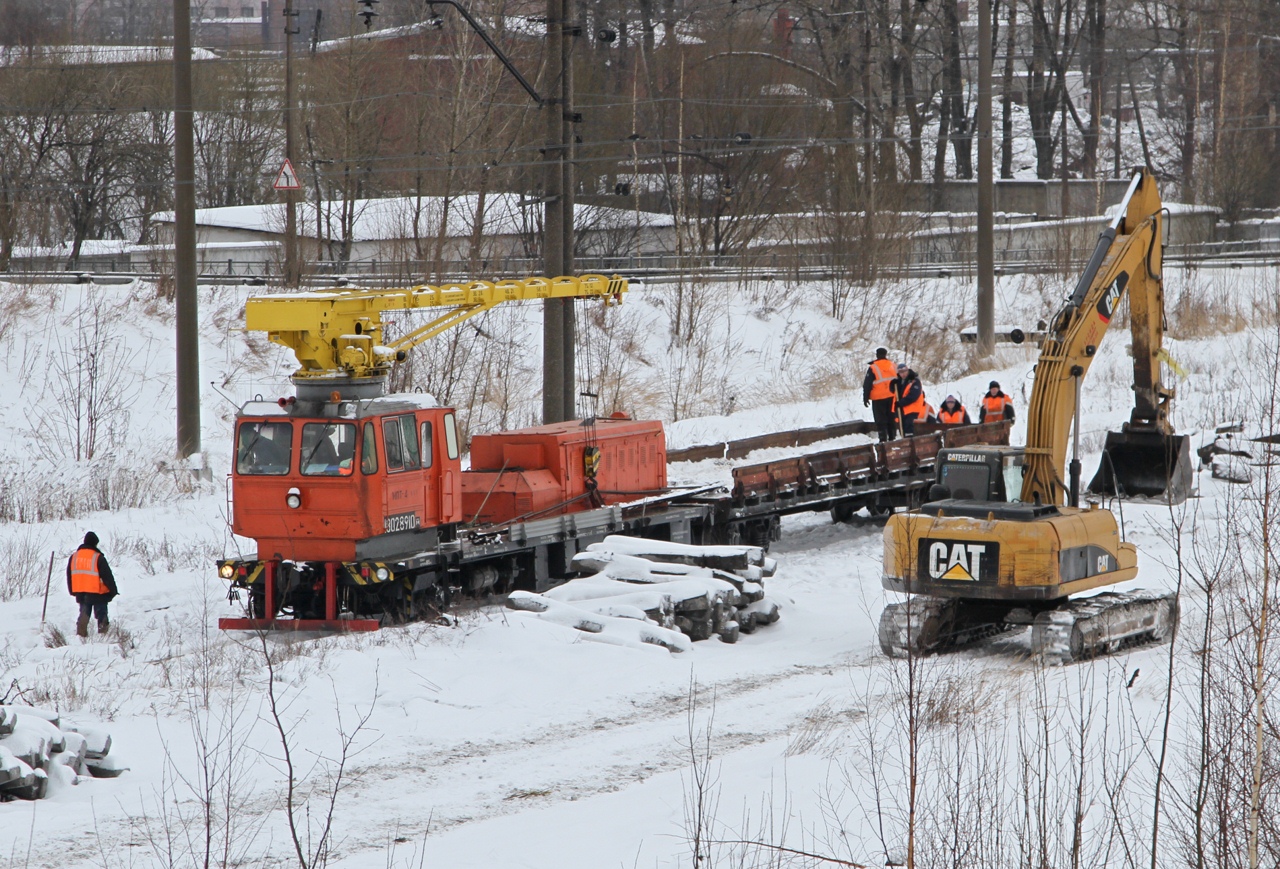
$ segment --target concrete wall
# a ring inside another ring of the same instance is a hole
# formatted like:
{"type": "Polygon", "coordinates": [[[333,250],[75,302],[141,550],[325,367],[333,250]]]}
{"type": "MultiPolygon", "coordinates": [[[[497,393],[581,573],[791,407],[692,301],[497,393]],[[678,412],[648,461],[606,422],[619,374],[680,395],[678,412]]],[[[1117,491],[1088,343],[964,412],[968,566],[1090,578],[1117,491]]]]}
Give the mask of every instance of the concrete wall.
{"type": "MultiPolygon", "coordinates": [[[[1041,260],[1049,258],[1076,259],[1087,257],[1096,245],[1099,235],[1109,222],[1104,216],[1095,216],[1061,221],[995,225],[994,244],[997,259],[1002,261],[1041,260]]],[[[917,234],[913,240],[912,257],[916,263],[967,263],[975,260],[976,228],[971,225],[917,234]]],[[[1218,212],[1210,208],[1180,208],[1166,215],[1167,242],[1171,245],[1197,244],[1213,241],[1218,212]]]]}
{"type": "MultiPolygon", "coordinates": [[[[994,211],[1060,217],[1063,213],[1062,181],[1058,180],[996,180],[994,211]]],[[[947,181],[942,185],[941,200],[935,208],[933,203],[934,185],[926,182],[910,182],[903,186],[902,209],[917,211],[974,212],[977,208],[977,181],[947,181]]],[[[1067,182],[1067,217],[1085,217],[1100,214],[1107,207],[1120,201],[1127,190],[1130,178],[1092,180],[1072,179],[1067,182]]]]}

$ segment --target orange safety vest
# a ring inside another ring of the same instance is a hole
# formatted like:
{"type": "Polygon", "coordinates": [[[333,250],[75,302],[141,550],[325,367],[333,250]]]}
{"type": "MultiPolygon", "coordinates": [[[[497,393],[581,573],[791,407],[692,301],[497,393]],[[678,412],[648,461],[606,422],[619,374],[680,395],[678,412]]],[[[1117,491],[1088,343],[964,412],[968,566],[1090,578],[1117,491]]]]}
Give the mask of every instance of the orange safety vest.
{"type": "Polygon", "coordinates": [[[927,408],[927,404],[922,390],[920,396],[908,406],[903,407],[901,410],[903,417],[918,415],[918,419],[924,419],[923,415],[927,408]]]}
{"type": "Polygon", "coordinates": [[[94,594],[110,594],[110,589],[102,582],[98,569],[98,561],[99,553],[91,549],[80,548],[74,553],[71,560],[71,594],[87,593],[94,594]]]}
{"type": "Polygon", "coordinates": [[[871,400],[880,400],[892,398],[893,394],[890,385],[892,381],[896,376],[896,365],[887,359],[876,359],[869,365],[874,377],[869,396],[871,400]]]}
{"type": "Polygon", "coordinates": [[[1004,395],[992,396],[988,394],[983,398],[982,403],[984,414],[984,419],[1003,419],[1004,415],[1004,410],[1006,406],[1012,404],[1011,399],[1004,395]]]}
{"type": "Polygon", "coordinates": [[[936,416],[936,410],[926,402],[923,408],[920,409],[917,414],[917,421],[922,422],[926,422],[930,416],[936,416]]]}
{"type": "Polygon", "coordinates": [[[966,412],[964,406],[958,404],[957,409],[953,412],[949,412],[944,409],[938,412],[938,416],[940,421],[945,424],[952,425],[962,423],[966,412]]]}

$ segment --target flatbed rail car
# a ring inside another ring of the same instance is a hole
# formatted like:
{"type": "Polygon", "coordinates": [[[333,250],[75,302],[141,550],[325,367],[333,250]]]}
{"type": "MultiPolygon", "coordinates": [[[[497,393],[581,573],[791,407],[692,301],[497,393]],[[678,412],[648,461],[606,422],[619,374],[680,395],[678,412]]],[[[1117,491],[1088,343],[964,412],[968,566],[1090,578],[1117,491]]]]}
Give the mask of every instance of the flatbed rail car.
{"type": "Polygon", "coordinates": [[[717,486],[690,490],[670,490],[634,501],[545,517],[486,525],[456,525],[452,532],[402,554],[357,548],[355,560],[330,560],[319,566],[294,563],[287,559],[225,560],[218,565],[222,576],[249,593],[250,617],[220,619],[219,627],[232,630],[375,630],[385,621],[402,621],[444,608],[454,593],[482,594],[513,588],[544,589],[571,575],[574,554],[614,533],[699,544],[745,542],[765,546],[778,535],[780,516],[796,512],[830,510],[835,518],[846,518],[863,505],[878,513],[914,502],[932,479],[934,461],[942,447],[1008,442],[1009,423],[995,423],[823,452],[735,469],[732,492],[717,486]],[[369,600],[379,600],[381,608],[370,608],[369,600]]]}
{"type": "Polygon", "coordinates": [[[734,468],[731,497],[716,520],[718,525],[735,530],[740,540],[762,546],[777,538],[779,517],[796,513],[830,510],[835,521],[846,521],[864,506],[873,515],[885,514],[894,508],[918,505],[934,480],[934,465],[941,449],[983,444],[1008,444],[1011,422],[999,422],[943,428],[927,433],[880,443],[872,443],[817,452],[801,456],[734,468]]]}

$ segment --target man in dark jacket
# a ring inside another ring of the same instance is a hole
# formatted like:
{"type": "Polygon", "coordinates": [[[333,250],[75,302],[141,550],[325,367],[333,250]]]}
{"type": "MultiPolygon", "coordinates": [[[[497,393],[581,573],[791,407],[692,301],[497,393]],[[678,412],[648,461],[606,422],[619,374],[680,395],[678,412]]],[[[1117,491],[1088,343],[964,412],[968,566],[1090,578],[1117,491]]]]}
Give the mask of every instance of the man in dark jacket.
{"type": "Polygon", "coordinates": [[[1012,399],[1003,393],[998,382],[993,380],[989,385],[989,392],[983,397],[979,412],[979,423],[994,422],[1006,419],[1012,421],[1015,417],[1012,399]]]}
{"type": "Polygon", "coordinates": [[[918,375],[905,364],[898,364],[897,375],[890,385],[895,398],[895,408],[903,436],[913,436],[916,419],[922,418],[922,413],[927,407],[923,387],[918,375]]]}
{"type": "Polygon", "coordinates": [[[116,582],[105,557],[97,548],[100,539],[91,531],[85,534],[83,543],[70,558],[67,567],[67,581],[69,593],[75,597],[81,608],[76,628],[78,636],[87,638],[89,618],[92,613],[97,619],[99,635],[107,633],[109,627],[108,604],[118,593],[116,582]]]}
{"type": "Polygon", "coordinates": [[[863,382],[863,396],[864,406],[871,406],[880,441],[884,442],[896,438],[896,421],[894,411],[894,400],[891,383],[896,374],[896,366],[887,357],[887,348],[881,347],[876,349],[876,359],[869,363],[863,382]]]}

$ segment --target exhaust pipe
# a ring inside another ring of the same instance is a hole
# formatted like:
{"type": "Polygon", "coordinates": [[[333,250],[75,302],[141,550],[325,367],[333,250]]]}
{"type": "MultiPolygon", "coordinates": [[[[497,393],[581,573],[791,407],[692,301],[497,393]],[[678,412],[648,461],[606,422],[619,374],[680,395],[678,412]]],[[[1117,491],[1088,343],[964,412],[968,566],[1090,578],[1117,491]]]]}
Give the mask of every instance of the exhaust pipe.
{"type": "Polygon", "coordinates": [[[1181,504],[1188,498],[1192,485],[1192,468],[1188,437],[1184,435],[1167,435],[1157,431],[1143,430],[1129,430],[1120,432],[1108,432],[1100,465],[1088,488],[1092,493],[1125,497],[1145,497],[1167,501],[1172,504],[1181,504]]]}

